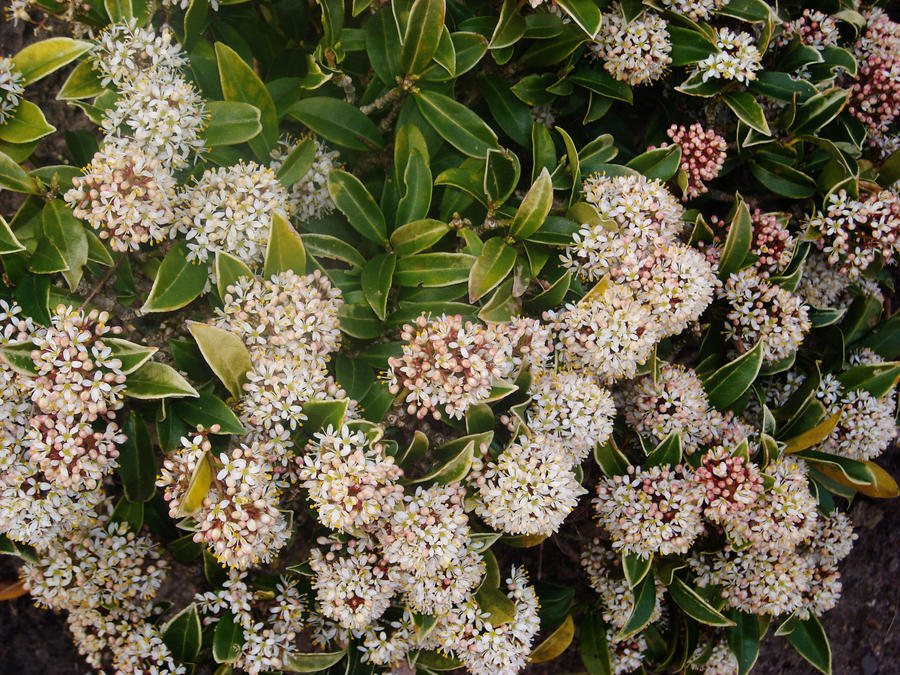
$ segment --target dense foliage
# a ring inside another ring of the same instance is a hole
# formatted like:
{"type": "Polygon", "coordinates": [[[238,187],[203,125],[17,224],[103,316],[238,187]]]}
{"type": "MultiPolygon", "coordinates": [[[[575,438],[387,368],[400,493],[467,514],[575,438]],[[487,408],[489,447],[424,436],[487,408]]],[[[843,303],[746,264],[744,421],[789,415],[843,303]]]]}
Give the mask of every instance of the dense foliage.
{"type": "Polygon", "coordinates": [[[249,672],[432,673],[463,667],[475,675],[512,673],[559,658],[557,671],[747,673],[767,632],[782,635],[819,671],[831,672],[831,651],[818,617],[841,597],[839,565],[855,539],[845,507],[857,496],[895,497],[898,485],[874,461],[895,439],[900,320],[888,311],[900,241],[900,27],[881,9],[844,0],[768,5],[762,0],[508,0],[494,4],[467,0],[12,0],[10,20],[61,27],[0,62],[0,327],[0,549],[21,558],[22,587],[42,606],[65,612],[79,650],[94,668],[123,673],[249,672]],[[82,113],[84,122],[57,131],[37,104],[47,89],[82,113]],[[69,163],[39,165],[58,138],[69,163]]]}

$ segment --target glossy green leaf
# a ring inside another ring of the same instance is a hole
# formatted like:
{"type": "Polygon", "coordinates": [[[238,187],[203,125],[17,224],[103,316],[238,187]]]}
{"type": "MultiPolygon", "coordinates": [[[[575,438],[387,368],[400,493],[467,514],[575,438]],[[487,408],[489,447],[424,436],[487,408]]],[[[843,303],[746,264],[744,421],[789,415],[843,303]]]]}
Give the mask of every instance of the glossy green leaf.
{"type": "Polygon", "coordinates": [[[535,233],[544,222],[552,206],[553,196],[553,187],[549,172],[545,167],[531,187],[517,210],[510,229],[510,235],[519,239],[524,239],[535,233]]]}
{"type": "Polygon", "coordinates": [[[749,252],[753,235],[753,227],[748,208],[744,200],[738,197],[734,214],[730,223],[727,237],[720,257],[718,274],[720,279],[725,280],[732,274],[742,269],[745,260],[749,252]]]}
{"type": "Polygon", "coordinates": [[[299,101],[288,108],[287,115],[304,124],[321,137],[337,145],[348,149],[365,151],[382,147],[383,141],[380,133],[374,123],[356,107],[340,99],[325,97],[310,97],[299,101]]]}
{"type": "Polygon", "coordinates": [[[216,251],[215,264],[215,269],[217,280],[217,289],[220,297],[224,300],[228,292],[228,287],[235,285],[240,278],[245,277],[251,279],[255,276],[248,266],[235,257],[223,251],[216,251]]]}
{"type": "Polygon", "coordinates": [[[808,619],[797,622],[792,632],[787,636],[788,640],[801,656],[818,670],[826,675],[830,675],[832,666],[832,653],[826,634],[818,618],[813,614],[808,619]]]}
{"type": "Polygon", "coordinates": [[[199,653],[201,645],[201,625],[196,603],[192,603],[183,609],[162,627],[161,634],[163,640],[172,653],[174,657],[180,661],[193,661],[199,653]]]}
{"type": "Polygon", "coordinates": [[[362,268],[365,264],[365,258],[354,247],[340,239],[331,235],[309,234],[302,234],[301,240],[307,252],[315,257],[327,258],[342,261],[355,268],[362,268]]]}
{"type": "Polygon", "coordinates": [[[793,199],[802,199],[810,197],[816,192],[817,186],[814,180],[806,174],[794,168],[778,163],[757,158],[757,161],[750,161],[750,169],[752,174],[762,185],[778,195],[793,199]]]}
{"type": "Polygon", "coordinates": [[[633,589],[650,573],[653,562],[653,556],[642,557],[635,554],[622,554],[622,569],[629,587],[633,589]]]}
{"type": "Polygon", "coordinates": [[[77,100],[93,98],[103,93],[105,89],[98,73],[94,68],[91,61],[83,61],[73,69],[55,97],[60,100],[77,100]]]}
{"type": "Polygon", "coordinates": [[[106,346],[110,348],[113,357],[119,359],[121,363],[120,370],[127,375],[135,371],[147,361],[158,351],[156,347],[150,347],[138,344],[121,338],[111,337],[104,337],[101,341],[106,346]]]}
{"type": "Polygon", "coordinates": [[[436,92],[423,90],[414,95],[415,102],[422,115],[441,137],[464,154],[472,157],[485,158],[488,148],[497,148],[497,136],[476,113],[452,98],[436,92]]]}
{"type": "Polygon", "coordinates": [[[135,412],[131,412],[124,420],[122,430],[126,437],[125,441],[119,445],[118,471],[126,498],[131,502],[145,502],[152,498],[156,490],[157,464],[152,442],[146,424],[135,412]]]}
{"type": "Polygon", "coordinates": [[[209,430],[218,424],[218,429],[212,433],[227,434],[245,434],[246,430],[237,416],[227,404],[212,393],[201,391],[196,398],[187,398],[177,403],[174,409],[177,415],[191,427],[202,427],[209,430]]]}
{"type": "Polygon", "coordinates": [[[590,675],[612,675],[611,657],[607,637],[607,627],[598,613],[588,612],[582,616],[579,641],[579,652],[584,665],[590,675]]]}
{"type": "Polygon", "coordinates": [[[36,181],[27,174],[19,165],[4,152],[0,151],[0,188],[4,188],[16,192],[34,194],[38,194],[38,187],[36,181]]]}
{"type": "Polygon", "coordinates": [[[491,205],[500,205],[510,196],[518,183],[520,172],[520,163],[515,154],[505,150],[489,149],[487,155],[484,178],[484,191],[491,205]]]}
{"type": "Polygon", "coordinates": [[[87,41],[63,37],[55,37],[30,44],[17,53],[13,58],[12,69],[20,72],[23,76],[22,84],[27,86],[66,65],[91,49],[93,44],[87,41]]]}
{"type": "Polygon", "coordinates": [[[433,181],[427,158],[418,148],[413,148],[408,156],[403,176],[403,194],[397,205],[397,224],[403,224],[426,217],[431,204],[433,181]]]}
{"type": "Polygon", "coordinates": [[[450,230],[448,225],[437,220],[425,218],[408,223],[397,228],[390,236],[390,244],[398,256],[408,256],[428,249],[442,239],[450,230]]]}
{"type": "Polygon", "coordinates": [[[575,628],[574,622],[571,615],[568,615],[562,624],[534,648],[529,658],[530,663],[540,663],[550,661],[563,653],[569,646],[574,638],[575,628]]]}
{"type": "Polygon", "coordinates": [[[329,192],[338,209],[345,215],[354,229],[367,239],[383,246],[388,247],[386,220],[383,213],[373,197],[358,178],[342,170],[333,169],[328,175],[328,186],[329,192]]]}
{"type": "Polygon", "coordinates": [[[361,276],[362,289],[366,300],[374,312],[382,321],[386,318],[388,297],[397,260],[397,255],[386,253],[376,256],[366,263],[361,276]]]}
{"type": "Polygon", "coordinates": [[[71,210],[60,199],[53,199],[42,210],[42,222],[44,235],[60,253],[67,266],[67,270],[62,272],[69,286],[70,290],[74,291],[83,276],[83,266],[87,263],[88,249],[87,239],[82,223],[75,218],[71,210]]]}
{"type": "Polygon", "coordinates": [[[194,397],[198,396],[198,392],[176,370],[165,364],[149,361],[126,377],[126,396],[133,398],[151,400],[167,398],[194,397]]]}
{"type": "Polygon", "coordinates": [[[461,253],[422,253],[398,259],[394,277],[394,283],[401,286],[443,287],[467,281],[470,270],[475,262],[475,257],[461,253]]]}
{"type": "Polygon", "coordinates": [[[277,212],[273,214],[269,240],[267,244],[265,261],[263,271],[264,277],[269,278],[284,271],[292,271],[299,275],[305,274],[306,266],[306,251],[302,239],[284,216],[277,212]]]}
{"type": "Polygon", "coordinates": [[[209,120],[205,132],[206,144],[211,147],[233,145],[249,141],[258,135],[262,130],[260,109],[249,103],[234,101],[211,101],[206,104],[209,115],[209,120]]]}
{"type": "Polygon", "coordinates": [[[243,394],[243,385],[252,366],[250,355],[242,341],[234,334],[219,328],[206,324],[193,321],[188,321],[188,330],[194,338],[204,358],[212,370],[225,386],[235,399],[240,399],[243,394]]]}
{"type": "Polygon", "coordinates": [[[415,0],[411,7],[401,45],[400,64],[404,72],[409,75],[415,75],[421,73],[436,54],[443,30],[444,22],[445,4],[444,0],[415,0]]]}
{"type": "Polygon", "coordinates": [[[226,612],[221,616],[216,624],[213,638],[212,651],[213,657],[216,663],[233,663],[241,651],[244,641],[243,629],[231,612],[226,612]]]}
{"type": "Polygon", "coordinates": [[[278,138],[278,116],[274,101],[265,85],[245,61],[230,46],[218,41],[214,45],[222,91],[226,101],[242,102],[259,108],[261,130],[249,142],[251,148],[259,160],[268,161],[270,152],[276,145],[278,138]]]}
{"type": "Polygon", "coordinates": [[[179,239],[167,253],[160,266],[149,295],[141,310],[142,313],[167,312],[184,307],[200,295],[207,281],[208,271],[206,264],[187,260],[188,250],[186,241],[179,239]]]}
{"type": "Polygon", "coordinates": [[[49,124],[40,108],[36,105],[26,100],[21,100],[13,115],[7,118],[4,124],[0,125],[0,139],[9,143],[22,144],[38,140],[56,131],[56,127],[49,124]]]}
{"type": "Polygon", "coordinates": [[[347,654],[346,650],[335,652],[307,653],[289,653],[284,656],[281,670],[285,672],[294,673],[314,673],[323,671],[337,663],[347,654]]]}
{"type": "Polygon", "coordinates": [[[493,237],[486,241],[482,250],[472,266],[468,277],[469,301],[473,303],[485,295],[503,281],[515,265],[517,255],[515,250],[500,237],[493,237]]]}
{"type": "Polygon", "coordinates": [[[726,364],[707,377],[703,378],[703,385],[708,397],[710,404],[720,410],[725,410],[745,393],[756,378],[762,365],[763,355],[763,344],[761,340],[752,349],[726,364]]]}
{"type": "Polygon", "coordinates": [[[302,180],[312,167],[315,160],[315,141],[311,138],[306,138],[295,146],[284,160],[277,172],[276,177],[282,185],[289,188],[302,180]]]}
{"type": "Polygon", "coordinates": [[[25,247],[16,237],[9,226],[6,220],[0,215],[0,255],[2,255],[24,251],[25,247]]]}
{"type": "Polygon", "coordinates": [[[627,166],[652,179],[668,180],[677,172],[680,165],[682,153],[679,145],[671,145],[664,148],[658,148],[644,152],[628,162],[627,166]]]}
{"type": "Polygon", "coordinates": [[[734,626],[735,622],[724,616],[682,580],[676,576],[668,586],[668,593],[679,607],[687,614],[696,620],[707,625],[723,627],[728,626],[734,626]]]}
{"type": "Polygon", "coordinates": [[[634,595],[633,609],[623,627],[616,633],[615,640],[622,640],[643,630],[649,623],[656,605],[656,596],[655,579],[653,575],[649,574],[633,589],[634,595]]]}
{"type": "Polygon", "coordinates": [[[556,4],[591,38],[597,35],[602,24],[602,15],[596,3],[591,0],[556,0],[556,4]]]}
{"type": "Polygon", "coordinates": [[[764,111],[753,95],[747,92],[728,92],[722,95],[722,99],[726,104],[736,115],[739,119],[753,129],[767,136],[771,135],[764,111]]]}

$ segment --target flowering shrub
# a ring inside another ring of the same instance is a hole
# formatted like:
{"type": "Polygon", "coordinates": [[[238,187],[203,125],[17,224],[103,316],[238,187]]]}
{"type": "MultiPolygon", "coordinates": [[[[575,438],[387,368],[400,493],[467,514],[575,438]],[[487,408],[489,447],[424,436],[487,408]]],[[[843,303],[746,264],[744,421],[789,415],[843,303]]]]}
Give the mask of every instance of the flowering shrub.
{"type": "Polygon", "coordinates": [[[21,557],[22,586],[42,606],[65,612],[79,650],[93,668],[119,673],[268,672],[512,674],[558,657],[558,671],[747,673],[768,630],[784,637],[823,674],[831,671],[831,653],[819,617],[840,602],[840,566],[856,538],[846,511],[850,499],[897,497],[897,483],[874,461],[895,441],[900,317],[889,314],[900,229],[900,26],[883,10],[849,1],[771,6],[762,0],[556,1],[376,0],[298,2],[186,0],[13,0],[9,18],[57,31],[0,60],[0,385],[0,552],[21,557]],[[48,90],[84,115],[83,123],[59,134],[36,103],[48,90]]]}

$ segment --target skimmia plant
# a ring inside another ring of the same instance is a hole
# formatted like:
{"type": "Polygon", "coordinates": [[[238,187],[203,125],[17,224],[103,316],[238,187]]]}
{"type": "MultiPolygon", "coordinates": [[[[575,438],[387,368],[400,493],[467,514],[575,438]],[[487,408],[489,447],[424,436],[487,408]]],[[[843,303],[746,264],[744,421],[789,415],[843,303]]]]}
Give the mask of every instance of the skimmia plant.
{"type": "Polygon", "coordinates": [[[883,9],[849,0],[768,4],[762,0],[308,0],[12,0],[9,20],[36,23],[37,40],[0,62],[0,383],[0,551],[21,558],[19,590],[66,616],[79,651],[98,670],[121,673],[433,673],[462,668],[475,675],[512,674],[555,659],[543,672],[740,674],[751,671],[766,634],[782,636],[823,674],[831,671],[831,651],[819,617],[840,601],[840,566],[856,539],[846,511],[855,498],[895,498],[899,487],[875,461],[895,441],[900,317],[889,313],[900,246],[900,25],[883,9]],[[69,104],[81,121],[57,131],[37,104],[49,95],[69,104]]]}

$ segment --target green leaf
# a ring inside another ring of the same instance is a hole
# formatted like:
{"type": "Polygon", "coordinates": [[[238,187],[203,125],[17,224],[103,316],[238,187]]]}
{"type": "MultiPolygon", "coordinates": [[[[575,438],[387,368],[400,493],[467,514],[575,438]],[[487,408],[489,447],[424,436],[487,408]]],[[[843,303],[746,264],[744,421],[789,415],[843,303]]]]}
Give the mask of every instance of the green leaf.
{"type": "Polygon", "coordinates": [[[764,111],[753,95],[747,92],[727,92],[722,95],[722,99],[726,104],[736,115],[739,119],[753,129],[767,136],[772,135],[766,120],[764,111]]]}
{"type": "Polygon", "coordinates": [[[613,477],[619,475],[627,475],[630,464],[628,460],[620,451],[611,436],[606,442],[596,445],[594,451],[594,459],[607,477],[613,477]]]}
{"type": "Polygon", "coordinates": [[[735,622],[723,615],[705,600],[693,589],[676,576],[668,586],[668,592],[670,596],[686,614],[700,622],[708,625],[721,627],[734,626],[735,622]]]}
{"type": "Polygon", "coordinates": [[[252,279],[254,276],[250,268],[237,258],[223,251],[216,251],[215,264],[215,269],[217,280],[217,289],[220,297],[224,300],[227,294],[229,286],[234,286],[241,277],[252,279]]]}
{"type": "Polygon", "coordinates": [[[622,554],[622,568],[630,588],[635,588],[650,572],[653,561],[652,555],[645,558],[634,554],[622,554]]]}
{"type": "Polygon", "coordinates": [[[277,173],[276,177],[282,185],[289,188],[302,180],[312,166],[315,160],[315,144],[313,138],[306,138],[295,146],[288,156],[285,158],[277,173]]]}
{"type": "Polygon", "coordinates": [[[303,427],[303,433],[309,437],[316,432],[324,430],[329,426],[339,430],[343,422],[349,401],[345,398],[343,399],[316,401],[309,401],[303,405],[303,412],[306,417],[303,427]]]}
{"type": "MultiPolygon", "coordinates": [[[[470,440],[464,444],[458,443],[453,448],[460,446],[459,451],[443,461],[433,459],[431,464],[437,464],[434,469],[418,479],[407,481],[411,484],[437,484],[446,485],[460,481],[468,474],[473,460],[476,441],[470,440]]],[[[465,440],[466,436],[461,439],[456,439],[461,442],[465,440]]]]}
{"type": "Polygon", "coordinates": [[[825,126],[838,115],[847,103],[849,95],[848,91],[838,88],[834,88],[809,98],[797,106],[797,111],[790,129],[792,135],[814,134],[825,126]]]}
{"type": "Polygon", "coordinates": [[[488,49],[488,40],[484,36],[474,32],[462,31],[451,33],[451,37],[456,53],[456,76],[458,77],[472,69],[483,57],[488,49]]]}
{"type": "Polygon", "coordinates": [[[474,303],[503,281],[512,269],[515,264],[517,256],[516,251],[500,237],[493,237],[484,243],[484,247],[472,266],[468,278],[469,300],[474,303]]]}
{"type": "Polygon", "coordinates": [[[602,24],[602,15],[598,6],[593,0],[556,0],[556,4],[589,36],[593,38],[597,35],[602,24]]]}
{"type": "Polygon", "coordinates": [[[516,605],[507,595],[491,584],[484,583],[474,596],[481,610],[489,614],[489,621],[492,625],[497,626],[507,623],[516,617],[516,605]]]}
{"type": "Polygon", "coordinates": [[[103,4],[109,17],[112,22],[126,22],[133,17],[133,10],[131,0],[104,0],[103,4]]]}
{"type": "Polygon", "coordinates": [[[900,361],[857,366],[843,372],[837,376],[845,391],[865,390],[877,398],[887,395],[897,384],[900,379],[900,361]]]}
{"type": "Polygon", "coordinates": [[[742,198],[738,195],[734,214],[731,221],[727,237],[720,257],[718,274],[720,279],[725,280],[733,273],[740,270],[749,252],[753,235],[753,227],[748,207],[742,198]]]}
{"type": "Polygon", "coordinates": [[[205,131],[206,144],[211,147],[233,145],[249,141],[258,135],[262,130],[260,109],[251,104],[240,101],[211,101],[206,103],[209,114],[209,121],[205,131]]]}
{"type": "Polygon", "coordinates": [[[302,234],[301,239],[305,248],[312,256],[328,258],[342,261],[355,268],[362,268],[365,264],[365,258],[353,247],[342,240],[330,235],[308,234],[302,234]]]}
{"type": "Polygon", "coordinates": [[[211,369],[222,382],[235,399],[240,399],[243,394],[243,385],[252,366],[250,356],[244,343],[234,334],[207,324],[192,321],[188,321],[188,328],[190,333],[194,337],[201,352],[211,369]]]}
{"type": "Polygon", "coordinates": [[[478,79],[480,91],[486,102],[493,118],[504,132],[517,143],[526,147],[529,145],[533,121],[529,106],[524,103],[513,93],[509,82],[502,77],[483,74],[478,79]]]}
{"type": "Polygon", "coordinates": [[[191,427],[202,427],[208,431],[215,425],[219,425],[218,431],[213,433],[226,434],[245,434],[246,430],[237,416],[227,404],[212,393],[201,391],[196,398],[187,398],[177,404],[174,408],[177,415],[191,427]]]}
{"type": "Polygon", "coordinates": [[[25,247],[15,236],[5,219],[0,214],[0,255],[2,255],[24,251],[25,247]]]}
{"type": "Polygon", "coordinates": [[[33,43],[25,47],[13,57],[12,70],[21,72],[23,76],[22,84],[26,86],[31,84],[71,62],[92,48],[93,43],[85,41],[62,37],[56,37],[33,43]]]}
{"type": "Polygon", "coordinates": [[[184,307],[200,295],[207,281],[208,269],[206,264],[187,260],[187,242],[179,239],[166,255],[160,266],[149,295],[141,310],[142,313],[167,312],[184,307]]]}
{"type": "Polygon", "coordinates": [[[143,525],[144,513],[144,504],[141,502],[132,502],[123,496],[118,502],[110,515],[110,521],[114,522],[123,523],[134,533],[138,533],[143,525]]]}
{"type": "Polygon", "coordinates": [[[515,0],[504,0],[499,17],[489,43],[491,49],[497,50],[512,46],[525,34],[526,22],[519,10],[519,3],[515,0]]]}
{"type": "Polygon", "coordinates": [[[180,661],[193,661],[199,653],[201,645],[201,625],[197,609],[196,603],[191,603],[163,626],[161,632],[163,640],[171,651],[174,657],[180,661]]]}
{"type": "Polygon", "coordinates": [[[703,379],[703,385],[711,405],[720,410],[725,410],[745,393],[756,378],[763,361],[763,344],[761,340],[750,350],[723,366],[707,377],[703,379]]]}
{"type": "Polygon", "coordinates": [[[488,149],[497,147],[497,136],[480,117],[466,106],[447,96],[436,92],[424,90],[414,94],[415,102],[422,115],[441,137],[464,154],[472,157],[485,158],[488,149]]]}
{"type": "Polygon", "coordinates": [[[502,204],[512,193],[518,183],[520,172],[520,164],[517,156],[506,150],[488,149],[484,178],[484,191],[488,198],[490,204],[496,206],[502,204]]]}
{"type": "Polygon", "coordinates": [[[336,664],[346,655],[347,651],[344,650],[336,652],[308,653],[289,653],[284,656],[281,668],[282,671],[296,673],[314,673],[322,671],[336,664]]]}
{"type": "Polygon", "coordinates": [[[126,382],[126,396],[133,398],[150,400],[174,397],[198,397],[198,392],[176,370],[164,364],[149,361],[127,377],[126,382]]]}
{"type": "Polygon", "coordinates": [[[842,411],[839,412],[827,418],[810,429],[806,430],[787,441],[782,454],[792,454],[810,448],[825,440],[831,433],[837,425],[842,415],[842,411]]]}
{"type": "Polygon", "coordinates": [[[232,48],[221,42],[216,42],[214,46],[222,90],[225,100],[247,103],[259,108],[261,131],[248,142],[259,160],[269,162],[269,152],[276,146],[278,138],[278,116],[274,101],[265,85],[251,68],[232,48]]]}
{"type": "Polygon", "coordinates": [[[755,178],[765,187],[779,195],[793,199],[804,199],[812,196],[817,191],[817,186],[814,180],[806,174],[781,163],[763,159],[758,156],[755,160],[750,162],[750,169],[755,178]]]}
{"type": "Polygon", "coordinates": [[[430,169],[427,158],[418,148],[413,148],[407,158],[403,176],[404,193],[398,203],[396,223],[403,224],[425,217],[431,205],[433,183],[430,169]]]}
{"type": "Polygon", "coordinates": [[[548,171],[544,168],[528,192],[517,210],[510,229],[510,235],[519,239],[524,239],[535,233],[544,222],[552,206],[553,194],[552,180],[548,171]]]}
{"type": "Polygon", "coordinates": [[[677,172],[680,165],[682,153],[679,145],[672,145],[667,147],[648,150],[630,161],[625,165],[652,179],[669,180],[677,172]]]}
{"type": "Polygon", "coordinates": [[[832,653],[826,634],[819,620],[815,615],[811,615],[808,619],[796,622],[794,628],[786,638],[801,656],[818,670],[826,675],[830,675],[832,666],[832,653]]]}
{"type": "Polygon", "coordinates": [[[729,646],[737,659],[739,675],[745,675],[750,672],[758,657],[760,641],[763,633],[760,628],[760,620],[756,615],[748,614],[731,609],[728,616],[735,622],[735,626],[726,628],[726,635],[729,646]]]}
{"type": "Polygon", "coordinates": [[[540,663],[552,660],[563,653],[569,646],[573,640],[575,631],[574,622],[571,615],[568,615],[562,624],[537,646],[533,650],[529,658],[530,663],[540,663]]]}
{"type": "Polygon", "coordinates": [[[382,210],[360,180],[351,174],[334,168],[328,175],[328,188],[331,196],[336,206],[347,218],[353,228],[367,239],[383,246],[388,247],[386,222],[382,210]]]}
{"type": "Polygon", "coordinates": [[[383,328],[382,323],[366,301],[346,302],[338,309],[341,330],[349,336],[365,340],[373,339],[382,334],[383,328]]]}
{"type": "Polygon", "coordinates": [[[648,625],[656,605],[656,596],[655,579],[652,574],[648,574],[638,585],[634,590],[634,602],[633,609],[626,623],[616,635],[614,639],[618,641],[624,639],[641,631],[648,625]]]}
{"type": "Polygon", "coordinates": [[[103,337],[101,342],[111,349],[113,356],[121,361],[121,370],[126,376],[136,370],[152,357],[153,354],[158,351],[156,347],[149,347],[132,342],[124,339],[113,337],[103,337]]]}
{"type": "Polygon", "coordinates": [[[633,102],[633,91],[629,85],[614,78],[604,70],[597,68],[591,70],[573,74],[568,78],[573,83],[584,87],[590,91],[608,98],[623,101],[630,104],[633,102]]]}
{"type": "Polygon", "coordinates": [[[450,230],[448,225],[437,220],[425,218],[408,223],[397,228],[390,236],[390,243],[398,256],[409,256],[429,248],[442,239],[450,230]]]}
{"type": "Polygon", "coordinates": [[[178,509],[178,513],[182,516],[193,514],[201,507],[209,491],[212,481],[212,477],[213,473],[208,451],[200,459],[192,475],[187,488],[178,509]]]}
{"type": "Polygon", "coordinates": [[[593,612],[588,612],[583,615],[580,628],[579,650],[583,664],[590,675],[613,675],[611,659],[607,637],[607,627],[598,614],[593,612]]]}
{"type": "Polygon", "coordinates": [[[375,256],[369,261],[363,269],[361,276],[361,284],[365,298],[375,313],[383,322],[386,318],[388,297],[397,260],[397,255],[386,253],[375,256]]]}
{"type": "Polygon", "coordinates": [[[306,252],[303,241],[285,217],[277,212],[273,212],[272,222],[263,270],[263,274],[268,278],[285,271],[292,271],[299,275],[304,275],[306,267],[306,252]]]}
{"type": "Polygon", "coordinates": [[[49,124],[39,107],[26,100],[21,100],[13,115],[6,120],[4,124],[0,125],[0,140],[15,144],[23,144],[38,140],[56,131],[56,127],[49,124]]]}
{"type": "Polygon", "coordinates": [[[119,447],[118,470],[125,496],[131,502],[145,502],[152,498],[156,491],[155,483],[158,469],[151,439],[146,424],[135,412],[131,412],[123,421],[123,429],[126,439],[119,447]]]}
{"type": "Polygon", "coordinates": [[[400,42],[400,35],[397,24],[390,11],[379,11],[372,16],[366,26],[366,51],[373,70],[384,85],[393,87],[396,83],[396,78],[402,75],[400,61],[400,50],[396,49],[400,42]]]}
{"type": "Polygon", "coordinates": [[[37,375],[37,369],[33,360],[30,355],[36,345],[30,340],[10,343],[0,346],[0,359],[16,372],[26,376],[32,377],[37,375]]]}
{"type": "Polygon", "coordinates": [[[401,67],[409,75],[416,75],[422,72],[436,54],[443,30],[445,7],[444,0],[415,0],[411,7],[402,42],[400,60],[401,67]]]}
{"type": "Polygon", "coordinates": [[[13,161],[7,154],[0,152],[0,188],[4,188],[11,191],[32,194],[38,194],[38,187],[37,182],[22,169],[17,162],[13,161]]]}
{"type": "Polygon", "coordinates": [[[666,29],[669,33],[671,45],[671,51],[669,55],[673,67],[694,64],[718,52],[715,46],[702,31],[678,26],[670,21],[666,29]]]}
{"type": "Polygon", "coordinates": [[[78,64],[71,72],[56,96],[57,100],[77,100],[93,98],[103,93],[105,89],[101,82],[98,72],[94,68],[92,62],[88,60],[78,64]]]}
{"type": "Polygon", "coordinates": [[[374,123],[357,108],[343,100],[327,97],[311,97],[299,101],[288,108],[287,114],[305,125],[321,137],[335,144],[348,149],[364,151],[381,148],[384,144],[381,135],[374,123]]]}
{"type": "Polygon", "coordinates": [[[648,466],[674,466],[680,463],[682,458],[682,445],[680,436],[677,431],[673,431],[648,454],[644,463],[648,466]]]}
{"type": "Polygon", "coordinates": [[[394,283],[401,286],[443,287],[467,281],[470,270],[475,262],[475,256],[461,253],[423,253],[398,259],[396,269],[394,273],[394,283]]]}
{"type": "Polygon", "coordinates": [[[45,206],[42,212],[42,222],[44,235],[60,253],[68,269],[62,272],[69,286],[70,290],[74,291],[83,276],[83,266],[87,263],[88,245],[84,227],[79,220],[75,218],[70,209],[60,199],[54,199],[45,206]]]}
{"type": "Polygon", "coordinates": [[[231,612],[226,612],[218,620],[214,633],[212,648],[213,657],[216,663],[233,663],[241,651],[244,641],[243,629],[231,612]]]}

